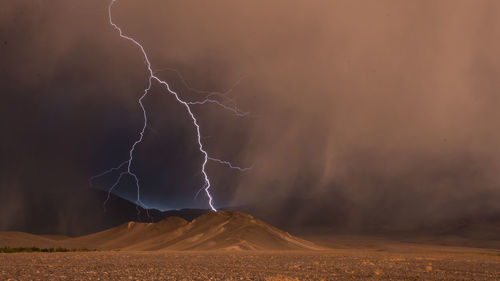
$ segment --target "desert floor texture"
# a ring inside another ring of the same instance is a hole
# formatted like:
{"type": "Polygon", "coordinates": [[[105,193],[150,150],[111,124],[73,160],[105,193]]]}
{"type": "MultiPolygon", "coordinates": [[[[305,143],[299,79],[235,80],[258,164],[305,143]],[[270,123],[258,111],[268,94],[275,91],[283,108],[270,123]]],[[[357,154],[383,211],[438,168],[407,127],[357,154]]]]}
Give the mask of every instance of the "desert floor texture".
{"type": "Polygon", "coordinates": [[[71,249],[98,249],[95,251],[80,252],[28,253],[0,253],[0,280],[500,280],[500,252],[499,241],[494,239],[470,240],[457,237],[421,237],[417,239],[338,235],[297,237],[269,225],[249,215],[237,212],[210,212],[190,222],[177,218],[168,218],[156,223],[127,223],[101,232],[79,237],[72,237],[48,235],[36,235],[18,232],[0,232],[0,247],[27,247],[34,246],[42,248],[61,246],[71,249]]]}
{"type": "Polygon", "coordinates": [[[192,251],[174,252],[107,251],[54,253],[26,253],[0,254],[0,280],[500,280],[500,252],[495,250],[433,246],[418,247],[406,246],[399,247],[393,246],[382,246],[369,249],[340,249],[324,251],[192,251]]]}

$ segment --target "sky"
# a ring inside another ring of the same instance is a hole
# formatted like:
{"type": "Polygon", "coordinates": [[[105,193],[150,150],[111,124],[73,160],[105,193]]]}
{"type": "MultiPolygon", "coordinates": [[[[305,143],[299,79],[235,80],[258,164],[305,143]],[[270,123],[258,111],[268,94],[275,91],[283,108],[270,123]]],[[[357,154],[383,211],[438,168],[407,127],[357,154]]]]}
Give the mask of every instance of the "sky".
{"type": "MultiPolygon", "coordinates": [[[[119,0],[113,8],[114,21],[129,35],[142,43],[158,76],[166,81],[186,100],[197,100],[202,96],[188,88],[223,92],[236,85],[228,95],[247,116],[242,118],[212,105],[192,106],[201,126],[202,139],[210,155],[253,170],[240,173],[213,162],[207,165],[216,207],[249,208],[276,221],[290,221],[299,225],[341,225],[347,228],[376,223],[398,226],[500,212],[500,150],[498,77],[500,73],[500,20],[497,15],[500,5],[497,1],[292,1],[199,1],[119,0]],[[182,74],[189,87],[176,74],[175,70],[182,74]],[[318,219],[326,213],[329,219],[318,219]]],[[[0,90],[2,97],[0,108],[0,168],[1,228],[8,229],[13,223],[44,215],[45,205],[64,213],[75,201],[82,201],[76,194],[89,189],[89,178],[128,159],[129,146],[137,139],[143,120],[137,100],[147,85],[148,73],[138,47],[125,40],[108,24],[107,1],[8,0],[2,2],[0,12],[0,90]]],[[[144,102],[150,121],[144,140],[137,148],[133,168],[141,179],[141,198],[146,205],[163,210],[193,207],[208,208],[206,196],[193,197],[203,183],[200,167],[203,158],[197,147],[194,128],[184,108],[158,85],[154,85],[144,102]]],[[[114,192],[118,195],[134,201],[135,189],[126,178],[114,192]]],[[[94,182],[94,188],[105,190],[113,183],[113,177],[104,177],[94,182]]]]}

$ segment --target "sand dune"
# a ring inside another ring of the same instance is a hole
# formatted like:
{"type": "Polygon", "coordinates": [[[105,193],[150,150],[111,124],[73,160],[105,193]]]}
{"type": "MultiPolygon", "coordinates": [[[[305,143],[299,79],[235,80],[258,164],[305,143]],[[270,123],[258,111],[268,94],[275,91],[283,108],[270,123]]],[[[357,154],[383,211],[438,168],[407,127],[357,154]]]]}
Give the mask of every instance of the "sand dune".
{"type": "MultiPolygon", "coordinates": [[[[179,217],[170,217],[156,223],[145,223],[131,222],[100,232],[80,237],[63,239],[56,239],[23,233],[17,238],[12,235],[7,246],[38,246],[48,247],[61,246],[71,248],[81,248],[115,250],[142,250],[146,251],[153,250],[314,250],[322,249],[312,243],[293,236],[249,215],[233,211],[222,211],[220,212],[209,212],[189,222],[179,217]]],[[[5,232],[0,237],[4,243],[5,232]]]]}

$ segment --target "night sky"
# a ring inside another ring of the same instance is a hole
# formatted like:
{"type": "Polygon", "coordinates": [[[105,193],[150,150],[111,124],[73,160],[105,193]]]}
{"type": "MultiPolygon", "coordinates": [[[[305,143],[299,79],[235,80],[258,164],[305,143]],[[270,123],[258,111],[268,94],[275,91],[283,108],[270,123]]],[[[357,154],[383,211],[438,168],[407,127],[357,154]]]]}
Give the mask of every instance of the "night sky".
{"type": "MultiPolygon", "coordinates": [[[[287,225],[355,228],[372,223],[399,227],[481,215],[500,214],[500,79],[500,34],[499,1],[300,1],[200,1],[119,0],[113,9],[114,21],[128,34],[144,44],[154,71],[186,100],[199,100],[204,96],[188,88],[223,92],[241,80],[228,95],[248,117],[241,118],[213,105],[193,106],[209,154],[253,170],[241,173],[211,161],[208,166],[216,208],[236,207],[251,210],[270,220],[287,225]],[[176,72],[164,68],[178,69],[189,85],[185,85],[176,72]]],[[[5,0],[0,5],[0,199],[0,230],[17,229],[39,217],[54,216],[54,224],[69,223],[61,218],[76,206],[82,210],[92,199],[80,195],[91,190],[89,178],[128,159],[128,149],[137,138],[143,121],[138,99],[147,85],[148,73],[139,49],[119,36],[108,21],[107,1],[27,0],[5,0]]],[[[156,83],[144,101],[150,121],[143,141],[137,148],[133,168],[141,180],[141,200],[150,207],[163,210],[208,207],[206,196],[193,197],[204,182],[199,168],[203,160],[196,143],[195,130],[185,108],[156,83]]],[[[128,200],[135,201],[135,187],[128,177],[113,192],[128,200]]],[[[93,189],[106,190],[115,179],[112,175],[95,180],[93,189]]]]}

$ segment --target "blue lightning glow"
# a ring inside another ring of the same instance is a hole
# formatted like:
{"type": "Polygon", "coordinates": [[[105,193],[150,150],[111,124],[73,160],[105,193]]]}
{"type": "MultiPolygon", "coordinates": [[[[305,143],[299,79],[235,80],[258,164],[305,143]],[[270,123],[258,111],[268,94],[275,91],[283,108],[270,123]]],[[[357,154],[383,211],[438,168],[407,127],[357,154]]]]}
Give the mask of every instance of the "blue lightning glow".
{"type": "Polygon", "coordinates": [[[136,201],[136,205],[147,209],[146,205],[140,200],[140,182],[138,176],[132,171],[132,163],[134,159],[134,153],[135,149],[143,140],[145,131],[148,126],[147,112],[142,100],[148,95],[154,81],[164,86],[170,94],[174,96],[179,103],[185,106],[186,110],[190,117],[196,130],[199,150],[203,155],[203,162],[200,169],[204,179],[203,187],[197,192],[196,197],[202,189],[204,190],[209,199],[209,205],[212,210],[217,211],[214,205],[212,196],[209,191],[211,186],[210,180],[206,171],[206,167],[208,160],[214,161],[242,171],[245,171],[251,168],[242,168],[233,165],[229,162],[213,158],[209,156],[202,143],[201,138],[200,127],[197,119],[191,109],[190,105],[201,105],[209,103],[215,104],[223,108],[232,112],[236,115],[242,117],[248,115],[248,112],[243,112],[234,107],[228,106],[214,99],[210,99],[211,96],[217,95],[221,96],[221,93],[213,92],[202,92],[208,94],[203,101],[187,102],[182,100],[176,92],[172,90],[167,82],[157,77],[153,71],[147,54],[143,46],[133,38],[124,34],[121,28],[112,21],[112,6],[119,0],[111,0],[108,8],[109,24],[118,31],[120,37],[131,42],[139,48],[144,58],[147,69],[149,74],[148,85],[145,89],[143,95],[139,98],[138,102],[142,110],[144,121],[141,131],[139,133],[139,138],[134,142],[129,151],[129,157],[127,161],[123,162],[118,166],[91,177],[90,181],[115,171],[121,171],[126,164],[126,170],[121,172],[116,180],[108,190],[108,195],[104,204],[109,200],[111,192],[118,186],[122,178],[127,175],[133,177],[135,182],[137,194],[136,201]]]}

